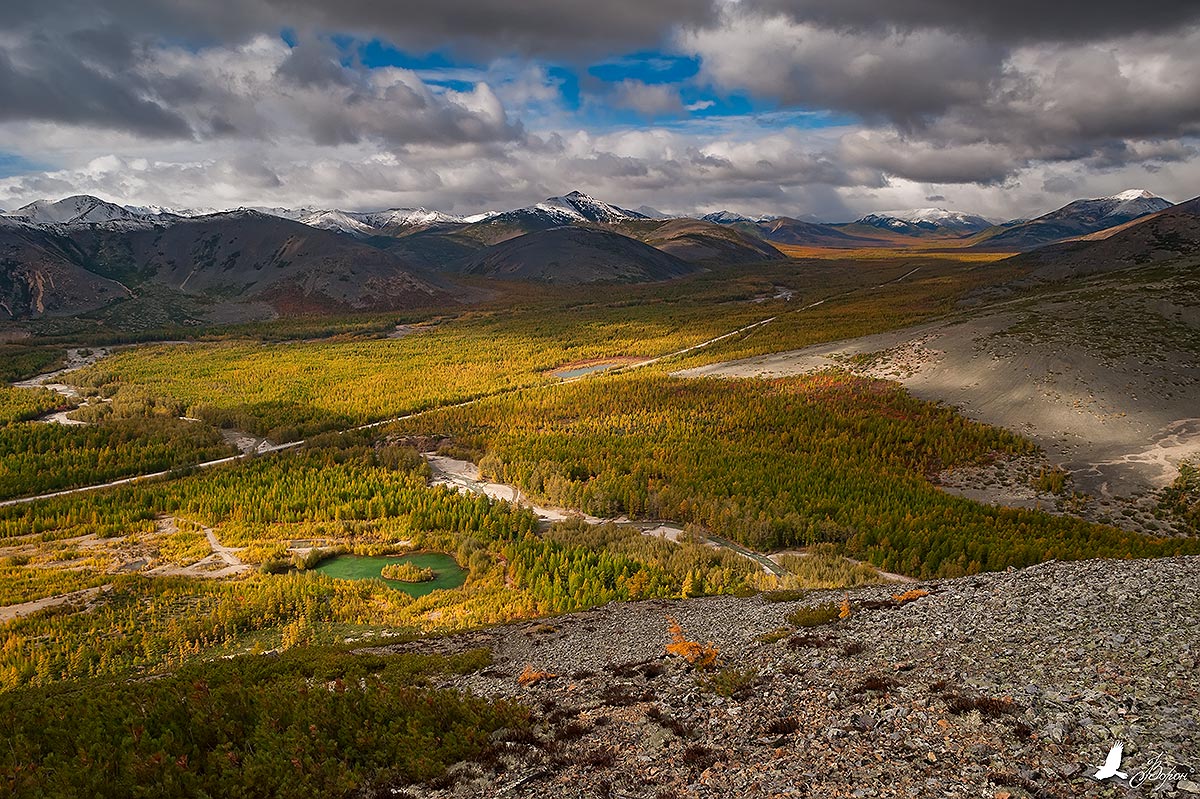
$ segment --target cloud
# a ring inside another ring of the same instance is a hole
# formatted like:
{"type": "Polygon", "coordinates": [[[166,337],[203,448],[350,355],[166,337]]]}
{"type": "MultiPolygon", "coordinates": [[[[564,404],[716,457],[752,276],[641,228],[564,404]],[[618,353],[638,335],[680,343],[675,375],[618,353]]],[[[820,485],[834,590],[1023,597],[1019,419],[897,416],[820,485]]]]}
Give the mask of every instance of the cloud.
{"type": "Polygon", "coordinates": [[[0,180],[0,207],[83,190],[130,202],[193,205],[318,205],[362,208],[421,203],[457,211],[516,206],[579,186],[623,205],[849,218],[870,210],[936,202],[999,217],[1027,215],[1085,193],[1104,195],[1141,183],[1174,198],[1190,196],[1200,176],[1200,5],[1166,0],[1154,4],[959,0],[688,0],[592,2],[537,0],[519,4],[458,0],[430,4],[308,0],[43,0],[11,9],[0,32],[0,147],[25,173],[0,180]],[[368,67],[364,43],[373,40],[420,68],[368,67]]]}
{"type": "Polygon", "coordinates": [[[573,59],[628,52],[657,45],[675,26],[706,24],[716,13],[713,2],[686,0],[610,0],[601,4],[590,0],[523,0],[519,3],[501,3],[490,0],[440,0],[436,3],[384,2],[372,0],[212,0],[197,3],[193,0],[107,0],[101,4],[87,0],[43,0],[19,5],[6,12],[6,26],[45,30],[118,28],[132,33],[202,45],[242,43],[262,34],[277,34],[282,26],[304,31],[336,32],[384,40],[419,52],[454,49],[486,57],[520,54],[573,59]]]}
{"type": "Polygon", "coordinates": [[[42,37],[0,39],[0,122],[33,118],[69,124],[86,124],[131,130],[145,136],[185,138],[191,135],[190,127],[183,117],[165,104],[146,96],[148,87],[138,76],[121,74],[118,67],[130,59],[130,51],[115,37],[107,40],[98,36],[76,38],[80,50],[58,52],[42,37]],[[113,66],[108,67],[87,58],[88,51],[99,52],[113,46],[107,53],[113,66]]]}
{"type": "MultiPolygon", "coordinates": [[[[869,129],[865,138],[846,142],[841,152],[859,163],[915,180],[991,183],[1002,181],[1038,162],[1088,161],[1111,166],[1155,159],[1182,140],[1200,134],[1200,26],[1182,26],[1161,33],[1154,14],[1109,39],[1073,37],[1053,41],[1053,26],[1005,32],[986,23],[971,25],[939,0],[870,4],[880,13],[869,21],[855,18],[868,4],[858,0],[847,4],[743,3],[728,6],[719,24],[682,31],[677,45],[702,59],[701,78],[723,92],[747,92],[787,107],[829,109],[856,115],[869,129]],[[898,147],[893,153],[878,145],[885,139],[898,147]]],[[[1104,4],[1090,29],[1100,33],[1129,16],[1104,4]]],[[[1200,19],[1199,11],[1179,15],[1181,21],[1200,19]]]]}
{"type": "Polygon", "coordinates": [[[615,85],[612,91],[612,101],[619,107],[631,109],[647,116],[675,113],[684,110],[680,97],[678,87],[667,84],[648,84],[638,80],[626,79],[615,85]]]}
{"type": "Polygon", "coordinates": [[[795,20],[818,24],[824,27],[866,30],[885,28],[915,29],[933,28],[1010,42],[1087,40],[1140,33],[1172,32],[1200,21],[1200,7],[1192,0],[1156,0],[1151,3],[1137,3],[1126,0],[1007,0],[1001,3],[994,0],[839,0],[831,3],[824,0],[742,0],[742,7],[771,15],[782,14],[795,20]]]}

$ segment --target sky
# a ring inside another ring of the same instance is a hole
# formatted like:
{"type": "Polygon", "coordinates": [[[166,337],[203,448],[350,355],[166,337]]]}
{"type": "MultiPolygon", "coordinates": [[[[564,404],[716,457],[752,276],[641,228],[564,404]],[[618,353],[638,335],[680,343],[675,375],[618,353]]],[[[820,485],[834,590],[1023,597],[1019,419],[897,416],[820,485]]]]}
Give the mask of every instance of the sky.
{"type": "Polygon", "coordinates": [[[1200,194],[1200,3],[1195,0],[1004,0],[563,0],[396,2],[368,0],[40,0],[7,9],[0,27],[0,209],[83,192],[121,203],[191,208],[269,206],[358,210],[418,206],[462,213],[518,207],[576,189],[620,205],[684,214],[723,210],[840,222],[883,209],[939,206],[1001,219],[1036,215],[1073,200],[1144,187],[1175,202],[1200,194]]]}

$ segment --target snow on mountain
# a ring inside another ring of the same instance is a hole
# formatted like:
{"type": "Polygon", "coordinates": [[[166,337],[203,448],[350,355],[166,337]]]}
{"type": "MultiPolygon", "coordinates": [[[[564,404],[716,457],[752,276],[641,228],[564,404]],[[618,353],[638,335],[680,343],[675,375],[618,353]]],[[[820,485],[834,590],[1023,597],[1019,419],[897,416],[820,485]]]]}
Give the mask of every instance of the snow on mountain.
{"type": "Polygon", "coordinates": [[[743,223],[755,223],[772,221],[778,218],[777,216],[765,215],[757,217],[750,217],[734,212],[727,210],[710,213],[699,217],[700,220],[714,223],[727,225],[743,223]]]}
{"type": "Polygon", "coordinates": [[[264,214],[278,217],[294,221],[300,221],[304,218],[321,212],[321,209],[303,208],[267,207],[255,206],[248,209],[229,209],[232,210],[252,210],[264,214]]]}
{"type": "Polygon", "coordinates": [[[573,191],[567,195],[549,198],[528,209],[519,209],[523,211],[535,211],[561,218],[564,224],[579,221],[602,222],[613,222],[645,218],[642,214],[614,206],[577,191],[573,191]]]}
{"type": "Polygon", "coordinates": [[[936,232],[961,234],[977,232],[992,226],[992,221],[978,215],[934,207],[883,211],[866,215],[855,221],[859,224],[906,233],[936,232]]]}
{"type": "Polygon", "coordinates": [[[297,220],[309,226],[329,230],[338,231],[354,235],[372,235],[376,227],[365,223],[354,215],[338,210],[328,210],[314,213],[304,216],[297,220]]]}
{"type": "Polygon", "coordinates": [[[210,208],[170,207],[152,204],[139,206],[135,205],[126,205],[122,207],[139,217],[195,217],[216,214],[220,209],[210,208]]]}
{"type": "Polygon", "coordinates": [[[103,223],[126,220],[138,220],[144,217],[121,206],[87,195],[75,195],[56,201],[36,200],[6,215],[36,224],[66,224],[103,223]]]}
{"type": "Polygon", "coordinates": [[[398,226],[408,226],[453,223],[459,223],[463,221],[462,217],[420,207],[415,208],[397,208],[374,212],[352,213],[351,216],[368,225],[378,228],[398,226]]]}
{"type": "Polygon", "coordinates": [[[1170,202],[1144,189],[1130,189],[1114,195],[1096,200],[1080,202],[1107,203],[1112,203],[1113,207],[1105,213],[1105,217],[1123,218],[1130,220],[1152,213],[1156,213],[1172,206],[1170,202]]]}
{"type": "Polygon", "coordinates": [[[491,210],[486,211],[462,217],[462,222],[471,224],[487,220],[500,215],[502,212],[491,210]]]}
{"type": "Polygon", "coordinates": [[[459,223],[466,221],[461,217],[423,208],[395,208],[380,211],[362,212],[348,212],[334,209],[315,212],[302,216],[297,220],[314,227],[343,232],[359,236],[369,236],[384,228],[399,227],[424,226],[449,223],[459,223]]]}
{"type": "Polygon", "coordinates": [[[634,210],[643,217],[650,219],[659,219],[664,220],[673,218],[672,216],[664,213],[655,208],[645,205],[643,205],[634,210]]]}

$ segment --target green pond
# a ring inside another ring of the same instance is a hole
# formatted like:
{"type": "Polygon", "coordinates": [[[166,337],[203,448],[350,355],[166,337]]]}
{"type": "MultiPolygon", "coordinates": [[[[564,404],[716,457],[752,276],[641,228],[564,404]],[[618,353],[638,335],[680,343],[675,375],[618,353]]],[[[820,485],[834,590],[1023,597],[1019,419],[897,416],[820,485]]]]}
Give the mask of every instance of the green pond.
{"type": "Polygon", "coordinates": [[[337,579],[355,580],[368,579],[382,579],[388,586],[416,597],[423,596],[435,590],[457,588],[464,584],[467,574],[451,556],[441,553],[420,553],[397,557],[341,555],[323,562],[316,567],[315,571],[337,579]],[[409,583],[381,578],[383,566],[403,562],[409,562],[420,568],[432,568],[437,575],[431,582],[409,583]]]}

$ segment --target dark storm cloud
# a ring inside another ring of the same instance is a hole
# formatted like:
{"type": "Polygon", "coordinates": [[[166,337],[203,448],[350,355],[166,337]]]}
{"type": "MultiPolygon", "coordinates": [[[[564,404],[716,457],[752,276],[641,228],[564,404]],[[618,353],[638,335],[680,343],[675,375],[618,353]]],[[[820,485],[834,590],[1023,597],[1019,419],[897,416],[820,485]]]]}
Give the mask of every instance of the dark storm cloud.
{"type": "MultiPolygon", "coordinates": [[[[31,119],[125,130],[155,138],[191,136],[191,130],[185,119],[173,110],[145,96],[142,82],[97,63],[83,60],[68,48],[55,48],[50,40],[35,36],[9,50],[0,46],[0,121],[22,121],[31,119]]],[[[128,57],[124,50],[115,53],[118,62],[128,57]]]]}
{"type": "Polygon", "coordinates": [[[946,29],[1006,42],[1075,41],[1124,36],[1139,33],[1169,33],[1200,21],[1200,4],[1193,0],[1154,0],[1147,2],[1122,0],[937,0],[743,0],[743,7],[771,13],[782,13],[800,21],[812,22],[823,26],[874,29],[885,27],[946,29]]]}
{"type": "Polygon", "coordinates": [[[714,5],[706,0],[522,0],[516,3],[491,0],[439,0],[435,2],[381,2],[377,0],[152,0],[108,0],[102,4],[86,0],[47,0],[23,5],[9,14],[12,21],[53,27],[63,20],[94,25],[119,24],[125,29],[200,43],[239,41],[261,33],[276,33],[284,27],[376,37],[423,52],[466,46],[474,55],[512,52],[570,58],[656,46],[677,25],[703,25],[715,19],[714,5]]]}

